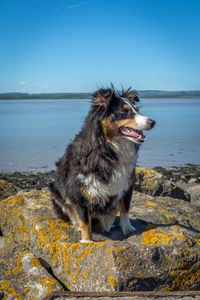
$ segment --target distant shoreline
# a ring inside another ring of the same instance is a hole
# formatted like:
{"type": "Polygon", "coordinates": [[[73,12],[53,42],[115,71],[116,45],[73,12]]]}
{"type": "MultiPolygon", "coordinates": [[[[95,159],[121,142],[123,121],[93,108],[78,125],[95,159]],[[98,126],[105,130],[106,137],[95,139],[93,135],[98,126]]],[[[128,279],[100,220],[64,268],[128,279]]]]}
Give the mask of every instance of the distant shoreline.
{"type": "MultiPolygon", "coordinates": [[[[74,100],[83,99],[91,99],[92,95],[92,93],[34,93],[36,94],[28,93],[0,93],[0,100],[20,100],[25,99],[23,100],[48,99],[53,99],[51,100],[62,99],[72,99],[70,100],[76,99],[74,100]]],[[[170,91],[150,90],[144,90],[140,91],[137,91],[140,98],[147,98],[151,99],[164,98],[162,99],[171,98],[194,99],[200,99],[200,90],[188,91],[170,91]]]]}

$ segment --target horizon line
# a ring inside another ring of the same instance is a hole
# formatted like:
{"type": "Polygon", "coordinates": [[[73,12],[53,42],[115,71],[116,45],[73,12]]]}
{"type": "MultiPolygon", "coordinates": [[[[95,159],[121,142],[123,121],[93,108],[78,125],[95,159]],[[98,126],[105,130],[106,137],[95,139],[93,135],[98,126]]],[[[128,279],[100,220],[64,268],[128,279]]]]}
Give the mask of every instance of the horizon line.
{"type": "MultiPolygon", "coordinates": [[[[85,94],[89,94],[94,92],[88,92],[90,91],[84,92],[72,92],[66,91],[68,92],[0,92],[0,94],[27,94],[31,95],[36,94],[69,94],[80,94],[78,93],[85,94]]],[[[149,89],[135,89],[136,93],[137,91],[140,92],[200,92],[200,89],[196,89],[182,90],[171,90],[149,89]]]]}

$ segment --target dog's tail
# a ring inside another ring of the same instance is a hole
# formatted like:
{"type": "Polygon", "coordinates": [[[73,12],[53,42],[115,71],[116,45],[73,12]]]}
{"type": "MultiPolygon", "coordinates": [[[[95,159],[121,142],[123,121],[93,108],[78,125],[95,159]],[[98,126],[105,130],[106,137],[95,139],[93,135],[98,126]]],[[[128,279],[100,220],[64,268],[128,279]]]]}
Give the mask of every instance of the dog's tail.
{"type": "Polygon", "coordinates": [[[48,187],[49,187],[51,194],[53,198],[53,199],[57,199],[58,201],[63,199],[62,198],[62,197],[60,193],[56,187],[55,184],[55,182],[51,182],[48,187]]]}
{"type": "Polygon", "coordinates": [[[55,182],[51,182],[49,185],[50,192],[51,192],[53,207],[55,212],[58,216],[61,219],[68,222],[72,219],[70,219],[71,212],[72,212],[70,207],[69,204],[64,201],[62,196],[58,189],[57,188],[55,182]]]}

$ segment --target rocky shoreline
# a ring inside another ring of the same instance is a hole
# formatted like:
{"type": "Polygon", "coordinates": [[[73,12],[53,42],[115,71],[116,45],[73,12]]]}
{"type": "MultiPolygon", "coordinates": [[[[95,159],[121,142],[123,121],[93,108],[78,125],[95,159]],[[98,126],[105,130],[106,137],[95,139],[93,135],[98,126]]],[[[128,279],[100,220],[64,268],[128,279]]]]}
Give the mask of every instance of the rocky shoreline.
{"type": "MultiPolygon", "coordinates": [[[[165,181],[168,182],[175,183],[177,187],[174,192],[171,192],[170,196],[176,198],[176,194],[179,194],[177,198],[181,198],[180,193],[181,190],[185,191],[185,193],[189,193],[189,201],[193,204],[200,206],[200,165],[189,164],[183,167],[175,167],[175,166],[167,168],[157,167],[150,169],[162,175],[162,179],[160,183],[160,187],[156,187],[163,189],[163,185],[165,181]]],[[[48,191],[48,187],[49,183],[53,181],[55,177],[55,170],[40,172],[36,173],[30,172],[20,172],[6,173],[0,172],[0,180],[4,180],[12,185],[14,190],[13,194],[20,191],[41,190],[48,191]]],[[[146,190],[141,190],[139,182],[139,185],[136,184],[136,191],[148,193],[150,192],[146,190]]],[[[154,192],[154,188],[151,196],[157,196],[161,195],[164,196],[168,194],[154,192]]],[[[141,181],[141,176],[136,170],[136,181],[141,181]]],[[[186,200],[187,195],[185,199],[183,195],[182,199],[186,200]]],[[[170,187],[166,187],[167,190],[170,187]]],[[[142,169],[140,168],[136,168],[136,169],[142,169]]]]}
{"type": "MultiPolygon", "coordinates": [[[[33,189],[40,190],[46,188],[50,182],[54,180],[55,174],[55,170],[40,172],[36,173],[30,172],[18,172],[8,173],[0,172],[0,180],[5,180],[11,183],[15,187],[17,191],[20,190],[25,190],[27,191],[33,189]]],[[[182,167],[175,167],[175,166],[167,168],[159,167],[151,168],[165,176],[168,180],[172,181],[182,188],[186,189],[195,185],[200,184],[200,165],[187,164],[189,165],[182,167]]]]}
{"type": "MultiPolygon", "coordinates": [[[[189,164],[183,167],[175,167],[175,166],[167,168],[160,167],[156,167],[151,169],[163,175],[164,178],[169,181],[175,183],[178,187],[191,193],[191,202],[195,204],[200,206],[200,165],[189,164]]],[[[49,183],[53,181],[55,176],[55,170],[40,172],[36,173],[30,172],[23,172],[3,173],[5,172],[0,173],[0,180],[4,180],[12,185],[16,192],[23,191],[29,191],[33,189],[38,190],[42,190],[48,188],[49,183]]]]}

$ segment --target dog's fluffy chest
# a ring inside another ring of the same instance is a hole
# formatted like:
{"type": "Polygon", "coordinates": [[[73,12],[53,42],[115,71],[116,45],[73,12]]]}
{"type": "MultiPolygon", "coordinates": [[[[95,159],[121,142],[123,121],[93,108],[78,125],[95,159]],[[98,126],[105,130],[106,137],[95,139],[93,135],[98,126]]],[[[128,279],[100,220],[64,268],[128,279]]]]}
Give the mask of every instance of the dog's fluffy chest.
{"type": "Polygon", "coordinates": [[[116,200],[116,205],[123,195],[125,191],[127,191],[129,187],[129,182],[132,170],[134,169],[136,161],[137,153],[134,147],[129,148],[127,149],[121,149],[117,148],[118,156],[119,160],[113,170],[112,175],[110,179],[107,183],[104,183],[95,176],[96,175],[91,174],[87,176],[80,174],[78,176],[79,179],[84,186],[87,187],[87,191],[91,198],[95,199],[93,204],[98,204],[105,205],[109,198],[115,196],[116,200]],[[128,152],[124,150],[129,150],[128,152]]]}

